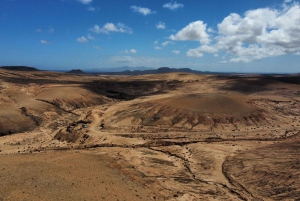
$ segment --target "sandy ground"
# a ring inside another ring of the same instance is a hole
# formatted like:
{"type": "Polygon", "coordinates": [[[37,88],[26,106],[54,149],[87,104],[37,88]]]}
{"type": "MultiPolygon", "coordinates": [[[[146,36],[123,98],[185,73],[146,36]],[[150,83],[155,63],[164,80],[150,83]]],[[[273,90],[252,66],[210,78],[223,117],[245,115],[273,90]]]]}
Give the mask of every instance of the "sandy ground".
{"type": "Polygon", "coordinates": [[[263,77],[259,75],[243,76],[219,76],[178,73],[155,75],[131,76],[84,76],[45,72],[23,72],[0,70],[0,148],[0,200],[295,200],[300,199],[299,149],[300,139],[300,86],[293,77],[263,77]]]}
{"type": "Polygon", "coordinates": [[[110,168],[109,164],[113,162],[104,155],[93,155],[88,153],[84,153],[80,151],[73,151],[55,152],[51,151],[46,153],[31,154],[6,155],[1,157],[1,168],[0,173],[1,177],[0,194],[2,200],[92,200],[152,200],[152,193],[141,184],[137,183],[118,171],[110,168]]]}

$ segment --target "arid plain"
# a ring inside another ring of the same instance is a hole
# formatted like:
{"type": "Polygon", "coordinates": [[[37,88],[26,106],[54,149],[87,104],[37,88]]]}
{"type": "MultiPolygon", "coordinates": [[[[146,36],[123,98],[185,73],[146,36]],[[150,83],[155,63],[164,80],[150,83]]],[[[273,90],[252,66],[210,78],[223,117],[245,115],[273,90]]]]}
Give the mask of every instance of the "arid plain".
{"type": "Polygon", "coordinates": [[[300,75],[206,75],[182,73],[130,76],[81,75],[41,71],[23,72],[0,69],[0,200],[256,200],[300,200],[300,75]]]}

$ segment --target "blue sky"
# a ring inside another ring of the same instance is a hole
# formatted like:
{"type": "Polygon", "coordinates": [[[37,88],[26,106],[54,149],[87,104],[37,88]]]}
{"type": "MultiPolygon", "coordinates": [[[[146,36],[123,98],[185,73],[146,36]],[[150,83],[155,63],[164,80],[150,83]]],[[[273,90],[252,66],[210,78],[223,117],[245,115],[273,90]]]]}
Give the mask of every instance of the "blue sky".
{"type": "Polygon", "coordinates": [[[32,66],[42,69],[88,69],[111,68],[125,66],[142,66],[158,68],[164,66],[176,68],[189,68],[206,71],[265,72],[300,72],[300,7],[299,2],[290,0],[279,1],[275,0],[212,0],[208,1],[190,0],[76,0],[0,0],[0,66],[7,65],[23,65],[32,66]]]}

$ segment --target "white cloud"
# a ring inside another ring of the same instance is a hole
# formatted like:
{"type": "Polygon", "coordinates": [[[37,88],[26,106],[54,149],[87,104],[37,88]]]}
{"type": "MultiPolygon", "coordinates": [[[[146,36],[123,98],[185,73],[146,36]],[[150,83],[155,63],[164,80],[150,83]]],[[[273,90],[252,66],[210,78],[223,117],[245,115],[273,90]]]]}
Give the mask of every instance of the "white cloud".
{"type": "Polygon", "coordinates": [[[42,32],[42,29],[38,28],[40,29],[36,29],[36,32],[42,32]]]}
{"type": "Polygon", "coordinates": [[[98,50],[103,50],[99,47],[101,46],[94,46],[92,47],[98,50]]]}
{"type": "Polygon", "coordinates": [[[110,62],[111,61],[115,63],[130,63],[134,62],[134,58],[130,56],[113,56],[110,58],[110,62]]]}
{"type": "Polygon", "coordinates": [[[165,47],[170,44],[174,44],[170,41],[166,41],[162,43],[162,46],[165,47]]]}
{"type": "Polygon", "coordinates": [[[159,29],[165,29],[166,27],[165,23],[160,21],[157,25],[156,23],[156,28],[159,29]]]}
{"type": "Polygon", "coordinates": [[[211,53],[215,53],[218,52],[218,49],[213,46],[205,45],[203,45],[199,47],[198,46],[197,50],[203,52],[211,53]]]}
{"type": "Polygon", "coordinates": [[[54,31],[54,30],[51,26],[49,29],[49,33],[53,33],[54,31]]]}
{"type": "Polygon", "coordinates": [[[177,54],[177,55],[180,54],[180,51],[177,50],[173,50],[172,53],[177,54]]]}
{"type": "Polygon", "coordinates": [[[241,62],[246,63],[250,62],[250,59],[246,57],[239,57],[235,58],[232,58],[228,60],[232,63],[240,63],[241,62]]]}
{"type": "Polygon", "coordinates": [[[203,52],[211,53],[215,53],[218,52],[218,49],[213,46],[205,45],[203,45],[197,48],[188,50],[187,55],[193,57],[201,57],[203,56],[203,52]]]}
{"type": "Polygon", "coordinates": [[[175,0],[174,2],[170,2],[163,5],[163,8],[167,8],[174,11],[178,9],[179,8],[185,7],[184,6],[184,4],[178,4],[175,0]]]}
{"type": "Polygon", "coordinates": [[[99,34],[100,33],[110,34],[110,32],[116,32],[123,33],[132,34],[132,30],[128,27],[121,23],[116,24],[116,25],[113,23],[106,23],[102,28],[98,25],[93,25],[95,26],[90,29],[90,30],[94,32],[95,33],[99,34]]]}
{"type": "Polygon", "coordinates": [[[88,39],[86,37],[82,36],[83,37],[78,37],[77,40],[77,42],[83,43],[87,43],[88,41],[88,39]]]}
{"type": "Polygon", "coordinates": [[[189,25],[185,27],[181,30],[175,35],[171,35],[169,38],[172,40],[183,40],[181,41],[193,40],[200,41],[200,43],[204,44],[208,44],[210,41],[208,33],[206,31],[206,24],[203,23],[203,21],[196,21],[189,24],[189,25]]]}
{"type": "Polygon", "coordinates": [[[92,2],[94,0],[76,0],[79,2],[83,4],[88,4],[92,2]]]}
{"type": "Polygon", "coordinates": [[[207,30],[207,32],[211,33],[215,33],[216,31],[209,27],[207,30]]]}
{"type": "Polygon", "coordinates": [[[94,27],[89,29],[90,30],[94,32],[100,34],[98,33],[103,33],[103,31],[104,31],[102,27],[101,29],[99,25],[94,25],[94,27]]]}
{"type": "MultiPolygon", "coordinates": [[[[253,60],[259,60],[264,58],[271,57],[300,52],[300,8],[299,3],[295,2],[293,4],[285,5],[280,9],[266,8],[261,8],[245,12],[243,16],[233,13],[226,17],[222,22],[218,24],[218,30],[217,35],[211,43],[209,35],[206,32],[206,25],[202,23],[197,26],[190,24],[175,35],[171,35],[169,39],[178,40],[195,40],[201,38],[207,38],[206,43],[201,42],[200,48],[190,49],[187,53],[188,56],[199,57],[203,56],[203,52],[214,54],[220,51],[233,55],[233,58],[229,59],[228,62],[249,62],[253,60]]],[[[291,1],[286,1],[284,2],[288,3],[291,1]]]]}
{"type": "Polygon", "coordinates": [[[159,46],[158,47],[159,41],[160,40],[157,40],[153,42],[153,45],[154,49],[159,50],[161,50],[163,48],[159,46]]]}
{"type": "Polygon", "coordinates": [[[40,41],[41,44],[45,44],[48,45],[53,43],[46,40],[40,40],[40,41]]]}
{"type": "Polygon", "coordinates": [[[171,64],[169,63],[174,63],[178,64],[179,63],[177,59],[172,58],[150,57],[143,57],[133,56],[129,56],[125,55],[127,56],[113,56],[109,57],[106,63],[109,65],[114,66],[126,65],[131,66],[145,66],[156,67],[167,66],[171,64]]]}
{"type": "Polygon", "coordinates": [[[137,54],[137,50],[133,49],[131,49],[130,52],[135,54],[136,52],[137,54]]]}
{"type": "Polygon", "coordinates": [[[202,57],[203,55],[203,53],[198,51],[195,49],[190,49],[187,53],[186,55],[190,57],[202,57]]]}
{"type": "Polygon", "coordinates": [[[215,57],[219,57],[219,55],[217,54],[212,55],[215,57]]]}
{"type": "Polygon", "coordinates": [[[95,40],[94,36],[93,36],[89,34],[88,33],[87,38],[90,40],[95,40]]]}
{"type": "Polygon", "coordinates": [[[97,9],[95,7],[91,6],[90,6],[86,9],[89,11],[95,11],[97,9]]]}
{"type": "Polygon", "coordinates": [[[120,51],[120,53],[125,53],[126,54],[133,53],[133,54],[137,53],[137,50],[133,49],[127,50],[127,49],[123,51],[120,51]]]}
{"type": "Polygon", "coordinates": [[[129,7],[135,12],[137,12],[145,16],[150,14],[154,14],[157,12],[155,11],[151,11],[151,9],[142,7],[139,7],[134,5],[134,6],[129,7]]]}

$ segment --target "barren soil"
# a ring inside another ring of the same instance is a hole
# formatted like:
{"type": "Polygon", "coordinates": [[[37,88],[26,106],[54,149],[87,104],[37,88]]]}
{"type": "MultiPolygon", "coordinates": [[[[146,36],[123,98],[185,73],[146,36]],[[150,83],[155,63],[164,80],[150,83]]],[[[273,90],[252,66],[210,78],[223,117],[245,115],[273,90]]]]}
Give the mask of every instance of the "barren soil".
{"type": "Polygon", "coordinates": [[[12,71],[0,69],[0,173],[0,200],[256,200],[300,200],[300,88],[298,75],[284,76],[234,75],[223,76],[177,73],[135,76],[114,76],[76,75],[41,71],[29,72],[12,71]]]}

